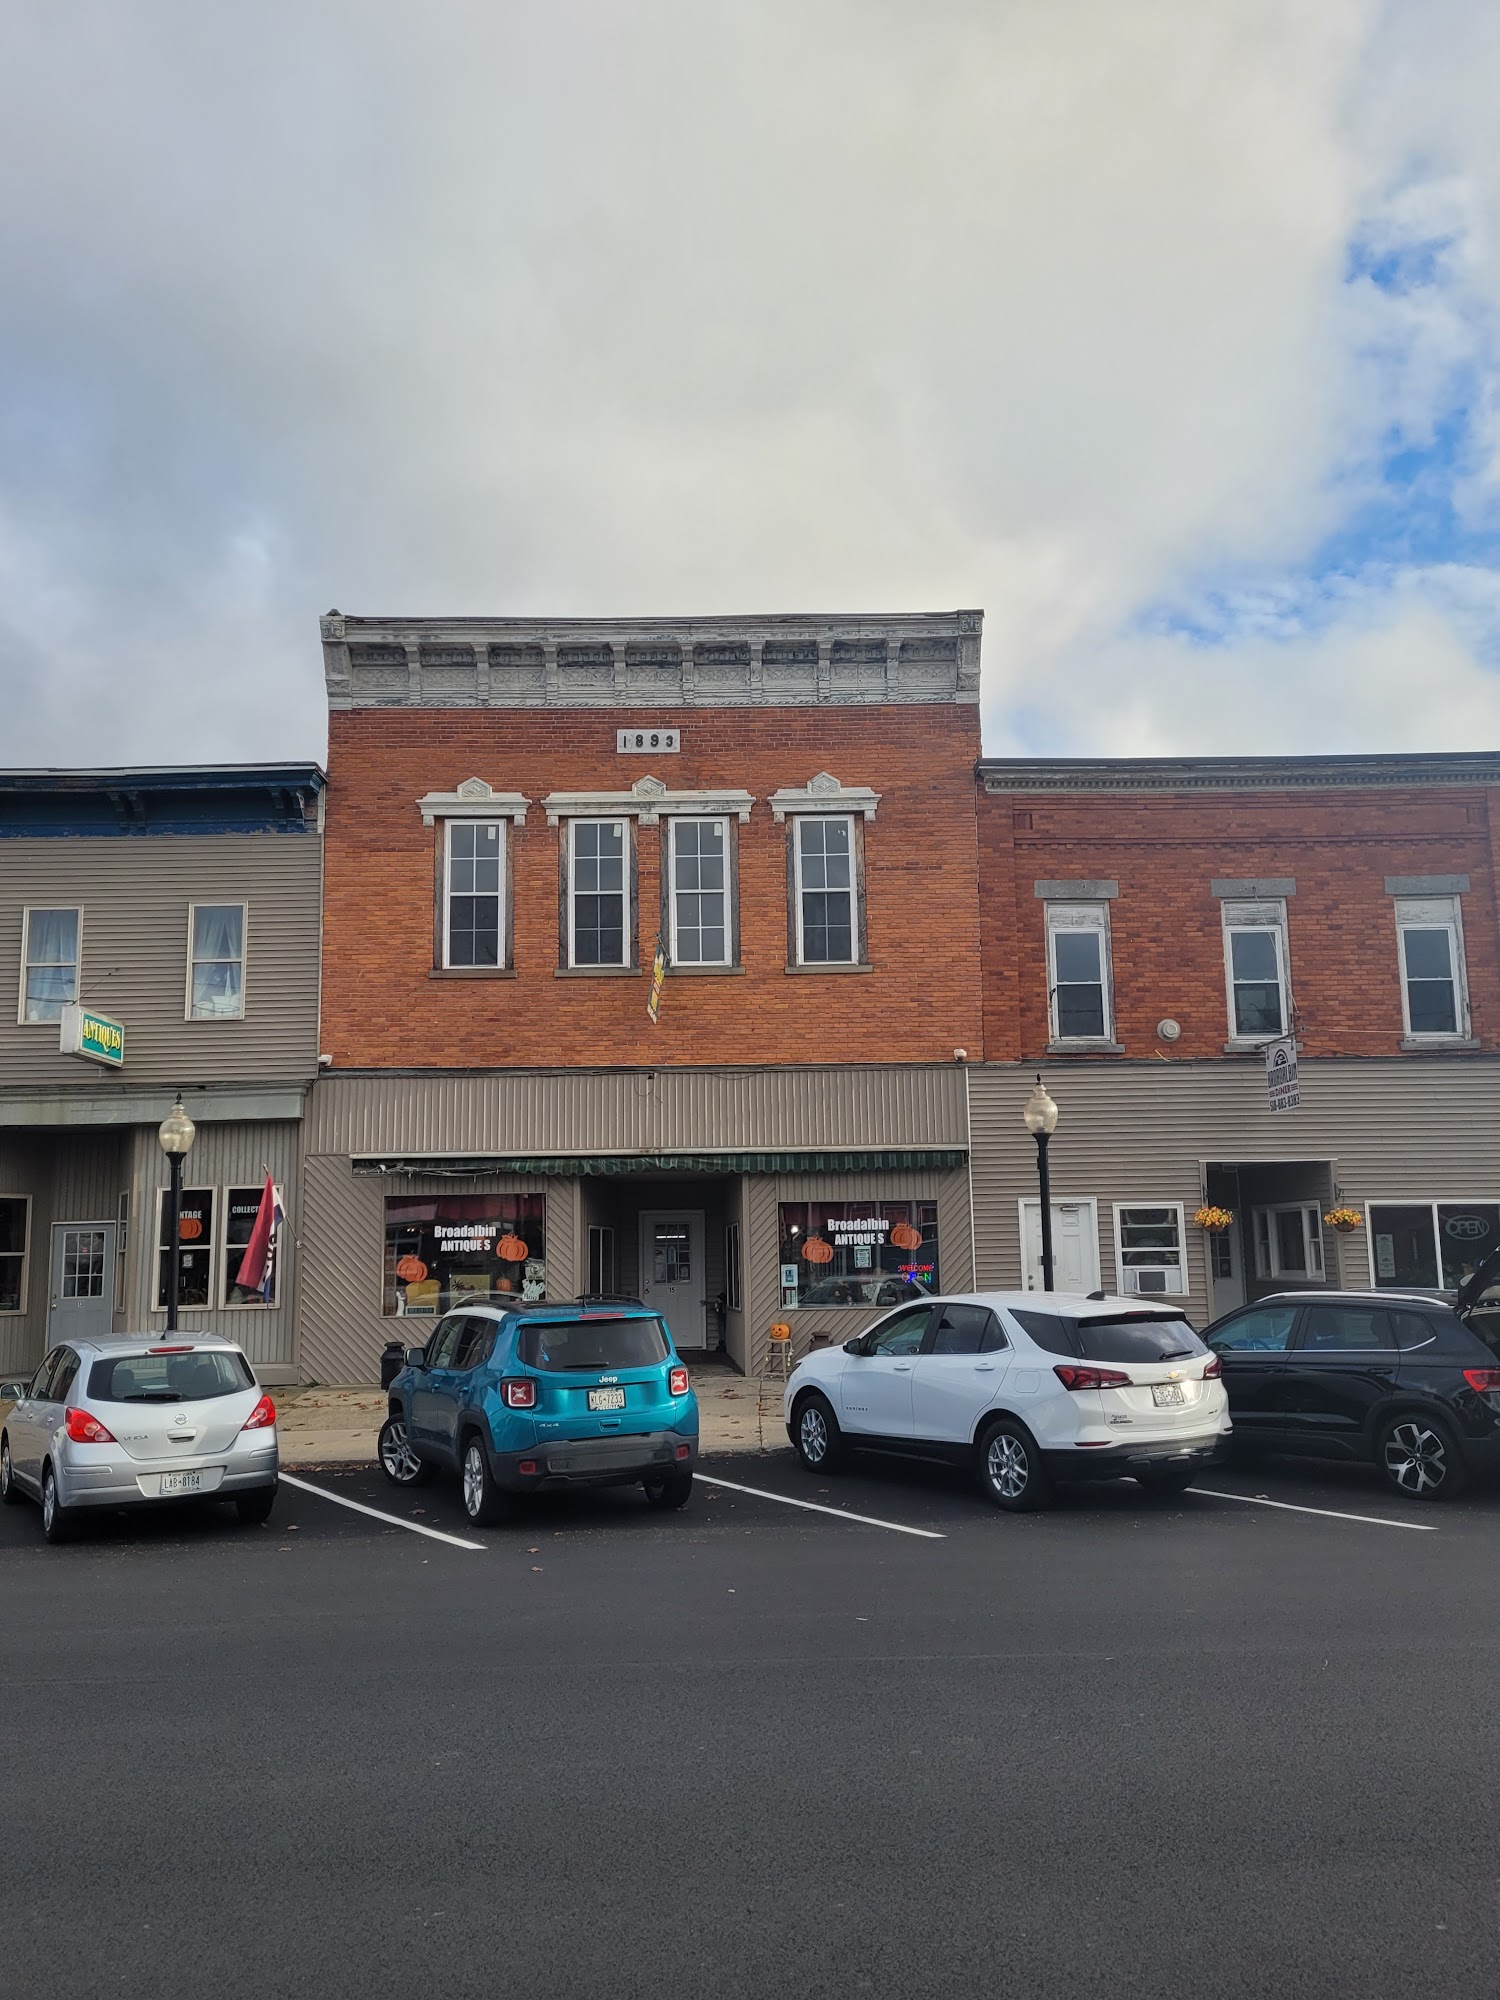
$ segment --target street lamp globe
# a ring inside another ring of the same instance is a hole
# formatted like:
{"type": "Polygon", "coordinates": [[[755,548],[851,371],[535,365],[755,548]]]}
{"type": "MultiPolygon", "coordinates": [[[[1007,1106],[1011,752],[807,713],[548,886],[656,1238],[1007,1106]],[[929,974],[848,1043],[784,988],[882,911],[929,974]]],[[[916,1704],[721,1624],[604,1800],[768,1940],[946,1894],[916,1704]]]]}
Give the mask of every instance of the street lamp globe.
{"type": "Polygon", "coordinates": [[[172,1109],[159,1128],[159,1143],[169,1158],[183,1158],[194,1145],[196,1134],[195,1125],[184,1109],[179,1093],[172,1109]]]}
{"type": "Polygon", "coordinates": [[[1059,1113],[1058,1107],[1039,1078],[1023,1109],[1023,1117],[1026,1127],[1034,1136],[1045,1135],[1050,1136],[1056,1129],[1059,1113]]]}

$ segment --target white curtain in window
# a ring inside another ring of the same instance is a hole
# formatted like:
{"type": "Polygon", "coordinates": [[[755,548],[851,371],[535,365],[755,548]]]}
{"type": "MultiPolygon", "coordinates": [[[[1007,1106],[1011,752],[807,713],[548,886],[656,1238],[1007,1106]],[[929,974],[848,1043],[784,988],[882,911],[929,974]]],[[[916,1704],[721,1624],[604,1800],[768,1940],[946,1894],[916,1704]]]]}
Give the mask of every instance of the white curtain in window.
{"type": "Polygon", "coordinates": [[[195,935],[194,956],[196,960],[238,960],[242,955],[242,909],[238,906],[199,906],[195,912],[195,935]]]}
{"type": "Polygon", "coordinates": [[[28,959],[33,964],[70,964],[76,962],[77,948],[78,913],[75,909],[34,910],[29,913],[28,934],[28,959]]]}

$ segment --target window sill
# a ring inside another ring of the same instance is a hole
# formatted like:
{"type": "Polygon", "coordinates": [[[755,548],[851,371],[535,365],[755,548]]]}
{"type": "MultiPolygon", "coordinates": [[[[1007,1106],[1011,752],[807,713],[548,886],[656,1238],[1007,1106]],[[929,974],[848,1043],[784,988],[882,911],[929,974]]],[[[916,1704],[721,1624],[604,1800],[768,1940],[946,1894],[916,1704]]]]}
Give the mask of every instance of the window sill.
{"type": "Polygon", "coordinates": [[[556,968],[554,976],[561,978],[637,978],[642,976],[642,968],[638,966],[579,966],[556,968]]]}
{"type": "Polygon", "coordinates": [[[1409,1036],[1402,1039],[1398,1047],[1404,1052],[1422,1052],[1479,1051],[1481,1044],[1478,1038],[1453,1035],[1438,1036],[1409,1036]]]}
{"type": "Polygon", "coordinates": [[[746,968],[742,965],[719,965],[711,964],[673,965],[669,964],[666,969],[667,978],[684,977],[744,976],[746,968]]]}
{"type": "Polygon", "coordinates": [[[1051,1040],[1046,1046],[1046,1054],[1051,1055],[1122,1055],[1126,1052],[1123,1043],[1105,1038],[1084,1038],[1076,1037],[1051,1040]]]}
{"type": "Polygon", "coordinates": [[[438,968],[430,968],[428,977],[435,980],[470,980],[515,979],[518,975],[513,967],[468,967],[438,968]]]}
{"type": "MultiPolygon", "coordinates": [[[[1264,1057],[1266,1049],[1273,1043],[1286,1039],[1286,1036],[1268,1036],[1259,1038],[1231,1038],[1224,1043],[1223,1050],[1225,1054],[1264,1057]]],[[[1303,1044],[1297,1039],[1294,1043],[1294,1050],[1299,1056],[1302,1052],[1303,1044]]]]}
{"type": "Polygon", "coordinates": [[[787,976],[870,974],[875,970],[871,963],[830,963],[789,964],[783,968],[787,976]]]}

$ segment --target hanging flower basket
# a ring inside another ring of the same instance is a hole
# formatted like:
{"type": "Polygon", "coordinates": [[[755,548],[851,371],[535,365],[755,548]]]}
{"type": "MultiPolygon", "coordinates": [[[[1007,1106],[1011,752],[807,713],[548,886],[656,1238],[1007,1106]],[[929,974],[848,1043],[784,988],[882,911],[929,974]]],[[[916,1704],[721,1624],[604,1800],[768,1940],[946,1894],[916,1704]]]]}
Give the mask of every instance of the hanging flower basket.
{"type": "Polygon", "coordinates": [[[1341,1207],[1330,1210],[1323,1217],[1324,1223],[1340,1233],[1348,1234],[1361,1226],[1364,1217],[1357,1210],[1341,1207]]]}
{"type": "Polygon", "coordinates": [[[1211,1205],[1205,1205],[1198,1208],[1193,1217],[1194,1224],[1207,1233],[1217,1235],[1225,1233],[1233,1226],[1234,1220],[1233,1212],[1227,1209],[1211,1205]]]}

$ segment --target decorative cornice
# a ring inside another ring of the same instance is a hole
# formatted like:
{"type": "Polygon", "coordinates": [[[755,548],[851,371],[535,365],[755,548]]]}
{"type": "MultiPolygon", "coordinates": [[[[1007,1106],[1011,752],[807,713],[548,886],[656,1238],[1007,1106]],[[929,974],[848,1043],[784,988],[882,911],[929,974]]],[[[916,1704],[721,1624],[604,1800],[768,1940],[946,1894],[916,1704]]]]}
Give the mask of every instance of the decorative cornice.
{"type": "Polygon", "coordinates": [[[567,818],[638,816],[641,825],[656,825],[662,815],[689,815],[701,817],[735,817],[742,823],[748,821],[755,796],[745,790],[673,791],[659,778],[647,774],[627,792],[552,793],[541,801],[550,827],[567,818]]]}
{"type": "Polygon", "coordinates": [[[519,825],[525,821],[529,800],[522,795],[497,792],[483,779],[472,777],[461,782],[453,793],[429,793],[417,801],[424,826],[432,826],[439,819],[469,818],[487,820],[508,819],[519,825]]]}
{"type": "Polygon", "coordinates": [[[1278,791],[1337,788],[1500,785],[1500,752],[1469,752],[1410,755],[1279,758],[1085,759],[981,759],[976,768],[987,794],[1251,791],[1278,791]]]}
{"type": "Polygon", "coordinates": [[[830,773],[823,772],[814,776],[803,789],[782,788],[770,796],[773,818],[780,823],[791,813],[859,812],[867,819],[874,818],[881,795],[867,787],[846,787],[830,773]]]}

